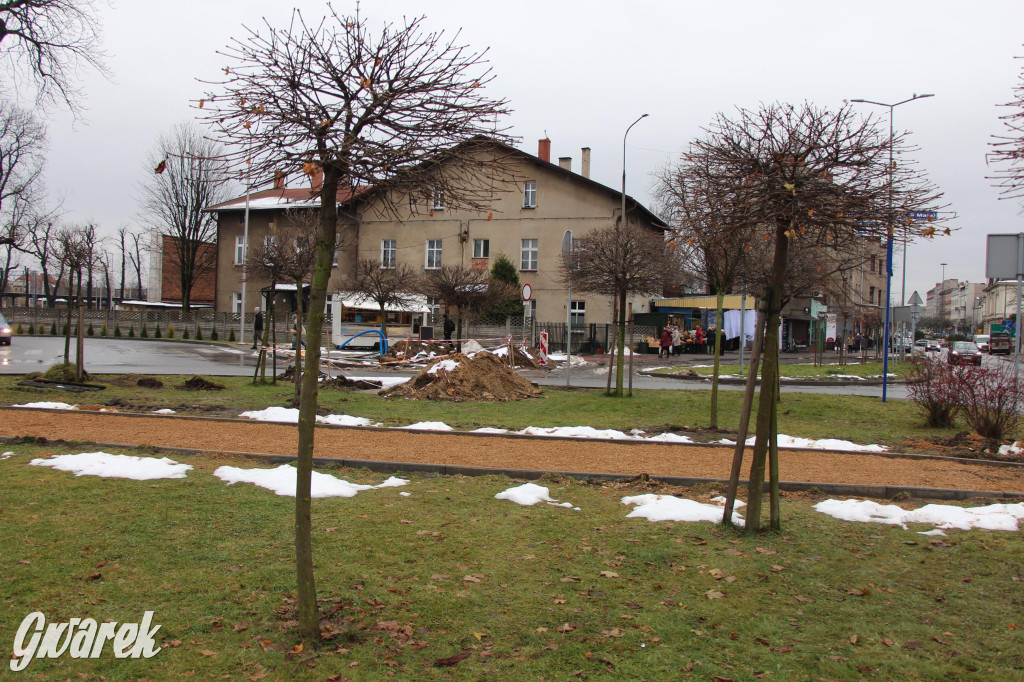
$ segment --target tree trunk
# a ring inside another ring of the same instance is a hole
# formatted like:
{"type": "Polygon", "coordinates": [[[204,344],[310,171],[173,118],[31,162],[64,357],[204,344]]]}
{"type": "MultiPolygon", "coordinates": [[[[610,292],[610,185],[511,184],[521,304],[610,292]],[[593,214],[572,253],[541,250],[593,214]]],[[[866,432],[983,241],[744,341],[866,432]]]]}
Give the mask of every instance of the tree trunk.
{"type": "MultiPolygon", "coordinates": [[[[719,382],[720,364],[722,341],[724,337],[723,329],[724,317],[724,303],[725,291],[724,287],[719,287],[716,291],[717,304],[716,309],[716,321],[715,344],[713,363],[713,369],[710,410],[710,428],[718,429],[718,404],[719,382]]],[[[741,345],[745,339],[740,338],[741,345]]]]}
{"type": "Polygon", "coordinates": [[[616,386],[614,395],[618,397],[624,397],[624,392],[623,388],[624,382],[624,355],[626,323],[626,304],[627,292],[624,290],[618,293],[617,335],[616,344],[617,353],[616,360],[616,386]]]}
{"type": "MultiPolygon", "coordinates": [[[[316,237],[317,259],[312,279],[307,338],[314,340],[307,349],[299,410],[295,523],[296,564],[298,591],[299,630],[304,640],[315,641],[319,640],[319,624],[311,536],[311,480],[318,384],[318,372],[320,356],[319,340],[322,332],[327,294],[337,233],[337,211],[322,209],[316,237]]],[[[321,190],[321,206],[335,206],[340,175],[336,166],[328,165],[324,167],[324,178],[321,190]]]]}
{"type": "Polygon", "coordinates": [[[766,460],[771,435],[771,417],[776,395],[778,370],[779,325],[788,252],[787,221],[777,221],[776,227],[774,256],[770,284],[764,346],[764,359],[762,367],[756,428],[756,438],[751,466],[746,527],[748,532],[759,532],[763,497],[766,460]]]}
{"type": "MultiPolygon", "coordinates": [[[[75,372],[76,381],[81,382],[83,378],[84,362],[84,345],[83,326],[84,304],[82,296],[82,275],[80,271],[78,286],[78,297],[76,333],[77,334],[75,372]]],[[[91,281],[91,271],[90,273],[90,283],[91,281]]]]}
{"type": "Polygon", "coordinates": [[[298,319],[295,328],[295,336],[294,383],[294,398],[297,403],[301,401],[302,382],[301,378],[303,373],[302,368],[302,361],[303,355],[302,351],[303,327],[304,316],[302,290],[302,281],[296,281],[298,294],[297,300],[298,310],[298,319]]]}
{"type": "MultiPolygon", "coordinates": [[[[634,322],[632,310],[632,302],[629,305],[628,330],[628,346],[630,350],[630,356],[628,376],[629,376],[628,385],[628,396],[632,398],[633,383],[634,361],[633,347],[634,339],[634,322]]],[[[571,341],[571,328],[570,331],[570,343],[571,341]]],[[[568,352],[567,354],[567,363],[568,361],[568,352]]]]}
{"type": "Polygon", "coordinates": [[[613,343],[617,345],[617,327],[615,323],[617,319],[617,297],[613,297],[613,313],[612,317],[613,323],[611,327],[616,332],[616,338],[612,342],[607,344],[607,349],[609,361],[609,367],[606,385],[606,395],[611,396],[612,392],[611,386],[615,363],[614,355],[612,351],[613,343]]]}
{"type": "Polygon", "coordinates": [[[64,326],[65,343],[64,348],[64,365],[69,364],[70,360],[71,318],[71,301],[74,289],[75,281],[75,270],[70,270],[68,277],[68,288],[66,308],[66,323],[64,326]]]}
{"type": "Polygon", "coordinates": [[[726,499],[723,520],[723,524],[731,526],[734,506],[737,494],[750,418],[764,335],[765,315],[763,309],[758,309],[754,340],[749,362],[750,362],[739,426],[726,499]]]}

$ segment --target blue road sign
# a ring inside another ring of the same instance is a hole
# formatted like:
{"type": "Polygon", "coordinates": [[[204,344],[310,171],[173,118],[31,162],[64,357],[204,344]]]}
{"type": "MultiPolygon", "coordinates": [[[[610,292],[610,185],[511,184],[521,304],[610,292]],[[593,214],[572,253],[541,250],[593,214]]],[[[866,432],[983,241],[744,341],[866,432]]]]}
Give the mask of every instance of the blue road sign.
{"type": "Polygon", "coordinates": [[[912,211],[908,213],[908,217],[917,220],[935,220],[937,217],[937,211],[912,211]]]}

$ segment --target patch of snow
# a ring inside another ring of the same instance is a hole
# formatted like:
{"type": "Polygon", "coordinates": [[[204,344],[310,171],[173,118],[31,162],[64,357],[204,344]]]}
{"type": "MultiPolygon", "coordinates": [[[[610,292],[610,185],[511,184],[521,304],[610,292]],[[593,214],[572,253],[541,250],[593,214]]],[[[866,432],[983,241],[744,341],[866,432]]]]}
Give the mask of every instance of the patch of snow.
{"type": "Polygon", "coordinates": [[[409,484],[410,480],[392,476],[383,482],[373,487],[378,488],[401,487],[409,484]]]}
{"type": "Polygon", "coordinates": [[[1001,445],[998,452],[999,456],[1007,457],[1012,456],[1017,456],[1024,453],[1024,445],[1022,445],[1021,441],[1016,441],[1009,445],[1001,445]]]}
{"type": "Polygon", "coordinates": [[[296,408],[287,408],[274,406],[262,410],[242,412],[239,416],[245,418],[260,421],[283,423],[298,423],[299,415],[299,410],[296,408]]]}
{"type": "Polygon", "coordinates": [[[110,454],[101,451],[89,453],[68,454],[30,460],[29,465],[51,467],[55,469],[74,473],[78,476],[88,475],[109,478],[122,478],[139,481],[160,479],[185,478],[187,471],[192,469],[192,465],[180,464],[168,458],[139,457],[135,456],[110,454]]]}
{"type": "Polygon", "coordinates": [[[449,372],[458,367],[460,363],[456,360],[450,359],[446,359],[438,362],[432,366],[427,370],[427,374],[433,375],[442,370],[449,372]]]}
{"type": "Polygon", "coordinates": [[[316,419],[317,423],[340,426],[379,426],[380,422],[374,422],[367,418],[357,417],[341,414],[329,414],[331,415],[319,416],[316,419]]]}
{"type": "MultiPolygon", "coordinates": [[[[777,434],[778,447],[784,448],[833,450],[857,452],[887,452],[889,447],[876,444],[863,445],[840,439],[820,439],[816,440],[789,436],[785,434],[777,434]]],[[[736,441],[728,439],[721,439],[713,442],[728,445],[735,445],[736,441]]],[[[756,436],[751,436],[744,442],[748,446],[755,446],[756,436]]]]}
{"type": "Polygon", "coordinates": [[[497,434],[507,434],[508,430],[506,429],[490,427],[482,427],[473,430],[469,433],[497,434]]]}
{"type": "Polygon", "coordinates": [[[685,435],[670,433],[662,433],[645,439],[646,441],[655,442],[678,443],[691,443],[693,442],[691,438],[685,435]]]}
{"type": "Polygon", "coordinates": [[[478,353],[485,350],[481,344],[473,338],[462,342],[462,353],[468,355],[478,353]]]}
{"type": "MultiPolygon", "coordinates": [[[[717,496],[711,499],[711,503],[724,507],[726,500],[725,496],[717,496]]],[[[740,508],[747,505],[742,500],[736,499],[734,502],[734,508],[740,508]]]]}
{"type": "Polygon", "coordinates": [[[155,410],[154,409],[153,414],[176,414],[176,411],[172,409],[168,408],[163,408],[161,409],[155,410]]]}
{"type": "MultiPolygon", "coordinates": [[[[637,506],[628,514],[626,518],[647,518],[650,522],[667,521],[692,522],[706,521],[716,523],[722,522],[723,512],[722,507],[698,502],[693,500],[665,495],[646,494],[636,496],[622,497],[622,503],[628,506],[637,506]]],[[[743,517],[734,511],[732,518],[733,523],[739,526],[745,525],[743,517]]]]}
{"type": "Polygon", "coordinates": [[[395,427],[393,428],[406,429],[413,429],[437,431],[453,431],[453,428],[443,422],[433,421],[429,421],[427,422],[419,422],[405,426],[399,427],[395,427]]]}
{"type": "Polygon", "coordinates": [[[828,378],[849,379],[859,380],[863,380],[865,378],[858,375],[836,374],[833,375],[828,375],[827,379],[828,378]]]}
{"type": "Polygon", "coordinates": [[[580,438],[600,438],[605,439],[628,440],[633,439],[621,431],[609,429],[596,429],[590,426],[560,427],[536,427],[530,426],[516,433],[526,435],[580,438]]]}
{"type": "MultiPolygon", "coordinates": [[[[297,470],[293,466],[287,464],[271,469],[246,469],[228,466],[220,466],[213,474],[230,485],[241,482],[248,483],[271,490],[280,496],[295,497],[297,470]]],[[[338,497],[352,497],[361,491],[378,488],[404,485],[409,481],[392,477],[377,486],[352,483],[327,474],[314,471],[311,476],[311,498],[338,497]]]]}
{"type": "Polygon", "coordinates": [[[409,381],[409,377],[393,377],[371,376],[360,377],[350,376],[348,378],[354,381],[375,381],[381,383],[382,389],[386,389],[409,381]]]}
{"type": "Polygon", "coordinates": [[[545,501],[548,505],[569,508],[579,511],[579,507],[574,507],[570,502],[559,503],[558,500],[551,498],[547,487],[538,485],[533,483],[528,483],[510,488],[496,494],[495,499],[511,501],[524,506],[530,506],[545,501]]]}
{"type": "Polygon", "coordinates": [[[1019,521],[1024,518],[1024,502],[1015,504],[995,504],[982,507],[965,508],[953,505],[929,504],[914,510],[905,510],[895,505],[881,505],[871,501],[851,499],[842,501],[831,499],[817,503],[814,507],[818,511],[842,520],[857,522],[874,522],[900,526],[906,529],[908,523],[923,523],[933,525],[940,529],[955,529],[968,530],[974,528],[990,530],[1016,531],[1019,527],[1019,521]]]}
{"type": "Polygon", "coordinates": [[[5,460],[13,456],[14,455],[13,451],[7,451],[0,454],[0,460],[5,460]]]}
{"type": "Polygon", "coordinates": [[[917,534],[928,536],[946,536],[946,534],[943,530],[939,529],[934,529],[930,531],[921,531],[917,534]]]}
{"type": "Polygon", "coordinates": [[[31,408],[48,409],[71,410],[77,409],[76,406],[62,402],[49,402],[44,401],[40,402],[33,402],[22,404],[11,405],[14,407],[31,408]]]}
{"type": "Polygon", "coordinates": [[[399,494],[400,496],[404,496],[406,497],[411,496],[411,493],[405,491],[401,491],[399,494]]]}

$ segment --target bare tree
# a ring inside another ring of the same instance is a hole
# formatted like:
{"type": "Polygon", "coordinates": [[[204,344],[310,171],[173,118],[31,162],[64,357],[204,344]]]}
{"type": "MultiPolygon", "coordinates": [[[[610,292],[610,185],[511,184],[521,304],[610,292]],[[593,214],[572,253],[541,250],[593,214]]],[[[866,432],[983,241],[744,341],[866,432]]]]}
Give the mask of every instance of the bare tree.
{"type": "MultiPolygon", "coordinates": [[[[666,282],[675,272],[668,245],[661,232],[644,228],[632,223],[623,227],[612,225],[589,232],[575,239],[576,263],[569,264],[574,268],[571,273],[573,288],[579,292],[608,295],[613,298],[617,304],[619,334],[615,389],[613,395],[624,397],[623,384],[625,312],[627,300],[631,295],[661,293],[666,282]]],[[[561,268],[563,281],[569,278],[568,266],[563,261],[561,268]]]]}
{"type": "Polygon", "coordinates": [[[178,272],[183,311],[188,312],[193,289],[199,280],[216,267],[216,249],[212,247],[217,235],[216,216],[205,209],[227,198],[221,146],[204,138],[195,123],[183,123],[176,126],[160,137],[156,147],[149,155],[147,165],[152,171],[141,188],[143,220],[166,237],[163,247],[172,250],[164,256],[168,264],[178,272]]]}
{"type": "Polygon", "coordinates": [[[143,243],[144,234],[141,232],[128,232],[131,242],[128,253],[128,259],[136,276],[136,294],[140,299],[142,296],[142,283],[143,253],[145,250],[143,243]]]}
{"type": "Polygon", "coordinates": [[[0,244],[20,250],[24,248],[27,231],[21,219],[33,212],[41,193],[39,184],[46,151],[46,130],[44,125],[28,110],[5,101],[0,101],[0,222],[0,244]]]}
{"type": "MultiPolygon", "coordinates": [[[[390,306],[395,307],[408,306],[415,301],[420,279],[419,274],[410,265],[399,263],[386,267],[378,260],[361,258],[343,284],[343,292],[376,303],[379,308],[381,320],[381,334],[387,335],[387,321],[386,308],[390,306]]],[[[381,344],[382,354],[385,346],[381,344]]]]}
{"type": "MultiPolygon", "coordinates": [[[[385,204],[394,206],[410,193],[443,192],[447,207],[484,207],[490,198],[495,172],[500,172],[477,135],[498,136],[496,118],[507,110],[504,102],[485,95],[492,76],[481,54],[446,38],[442,32],[425,33],[420,19],[385,26],[375,34],[360,15],[342,17],[329,8],[327,17],[308,24],[297,10],[288,26],[280,29],[267,25],[233,41],[223,53],[229,62],[216,89],[198,104],[208,108],[207,122],[231,150],[240,178],[270,178],[275,172],[305,169],[312,175],[323,174],[319,200],[324,208],[337,206],[339,188],[373,187],[385,204]]],[[[308,348],[300,409],[296,503],[296,543],[299,619],[302,636],[313,640],[319,635],[310,531],[310,487],[317,392],[318,343],[308,348]]],[[[323,210],[316,241],[317,263],[312,283],[309,336],[319,340],[337,233],[337,210],[323,210]]]]}
{"type": "Polygon", "coordinates": [[[7,61],[16,88],[21,89],[29,84],[33,85],[41,102],[63,102],[74,114],[82,110],[80,87],[81,67],[88,66],[106,76],[107,70],[104,64],[105,55],[101,49],[96,3],[91,0],[3,0],[0,4],[0,53],[7,61]]]}
{"type": "Polygon", "coordinates": [[[62,228],[57,235],[57,257],[66,264],[69,274],[68,323],[65,328],[65,342],[64,363],[69,364],[69,351],[71,331],[70,317],[71,294],[74,290],[77,301],[77,320],[75,326],[76,345],[75,368],[75,381],[81,381],[85,375],[84,364],[84,349],[83,316],[85,304],[83,293],[83,279],[85,272],[92,267],[101,251],[101,243],[97,236],[96,225],[88,224],[62,228]]]}
{"type": "MultiPolygon", "coordinates": [[[[825,245],[852,233],[891,235],[897,224],[904,227],[908,235],[932,235],[936,229],[906,220],[914,210],[933,209],[940,196],[913,164],[903,159],[896,167],[889,167],[890,136],[880,131],[872,119],[859,119],[848,106],[832,112],[809,105],[772,104],[755,111],[740,109],[732,119],[720,113],[691,148],[693,154],[708,157],[701,182],[711,186],[735,188],[735,209],[750,217],[750,224],[761,226],[761,237],[772,246],[771,272],[764,298],[767,318],[764,336],[764,356],[747,511],[747,529],[760,530],[766,460],[770,444],[773,455],[770,468],[771,527],[778,527],[778,465],[775,453],[778,370],[778,331],[791,245],[825,245]]],[[[739,470],[734,469],[724,518],[729,519],[739,470]]],[[[894,138],[901,151],[906,151],[903,135],[894,138]]]]}
{"type": "Polygon", "coordinates": [[[440,301],[446,312],[455,313],[457,343],[456,348],[461,351],[462,327],[488,307],[514,294],[515,290],[509,283],[491,277],[487,270],[467,268],[460,265],[443,265],[439,268],[427,271],[423,278],[422,289],[427,295],[440,301]]]}

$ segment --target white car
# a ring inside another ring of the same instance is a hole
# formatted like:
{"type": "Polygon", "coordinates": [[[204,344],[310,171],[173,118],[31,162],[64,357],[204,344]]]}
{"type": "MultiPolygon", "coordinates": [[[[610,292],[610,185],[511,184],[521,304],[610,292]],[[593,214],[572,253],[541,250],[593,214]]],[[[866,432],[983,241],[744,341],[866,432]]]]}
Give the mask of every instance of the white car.
{"type": "Polygon", "coordinates": [[[6,345],[10,346],[12,341],[13,330],[11,326],[4,316],[0,313],[0,345],[6,345]]]}

